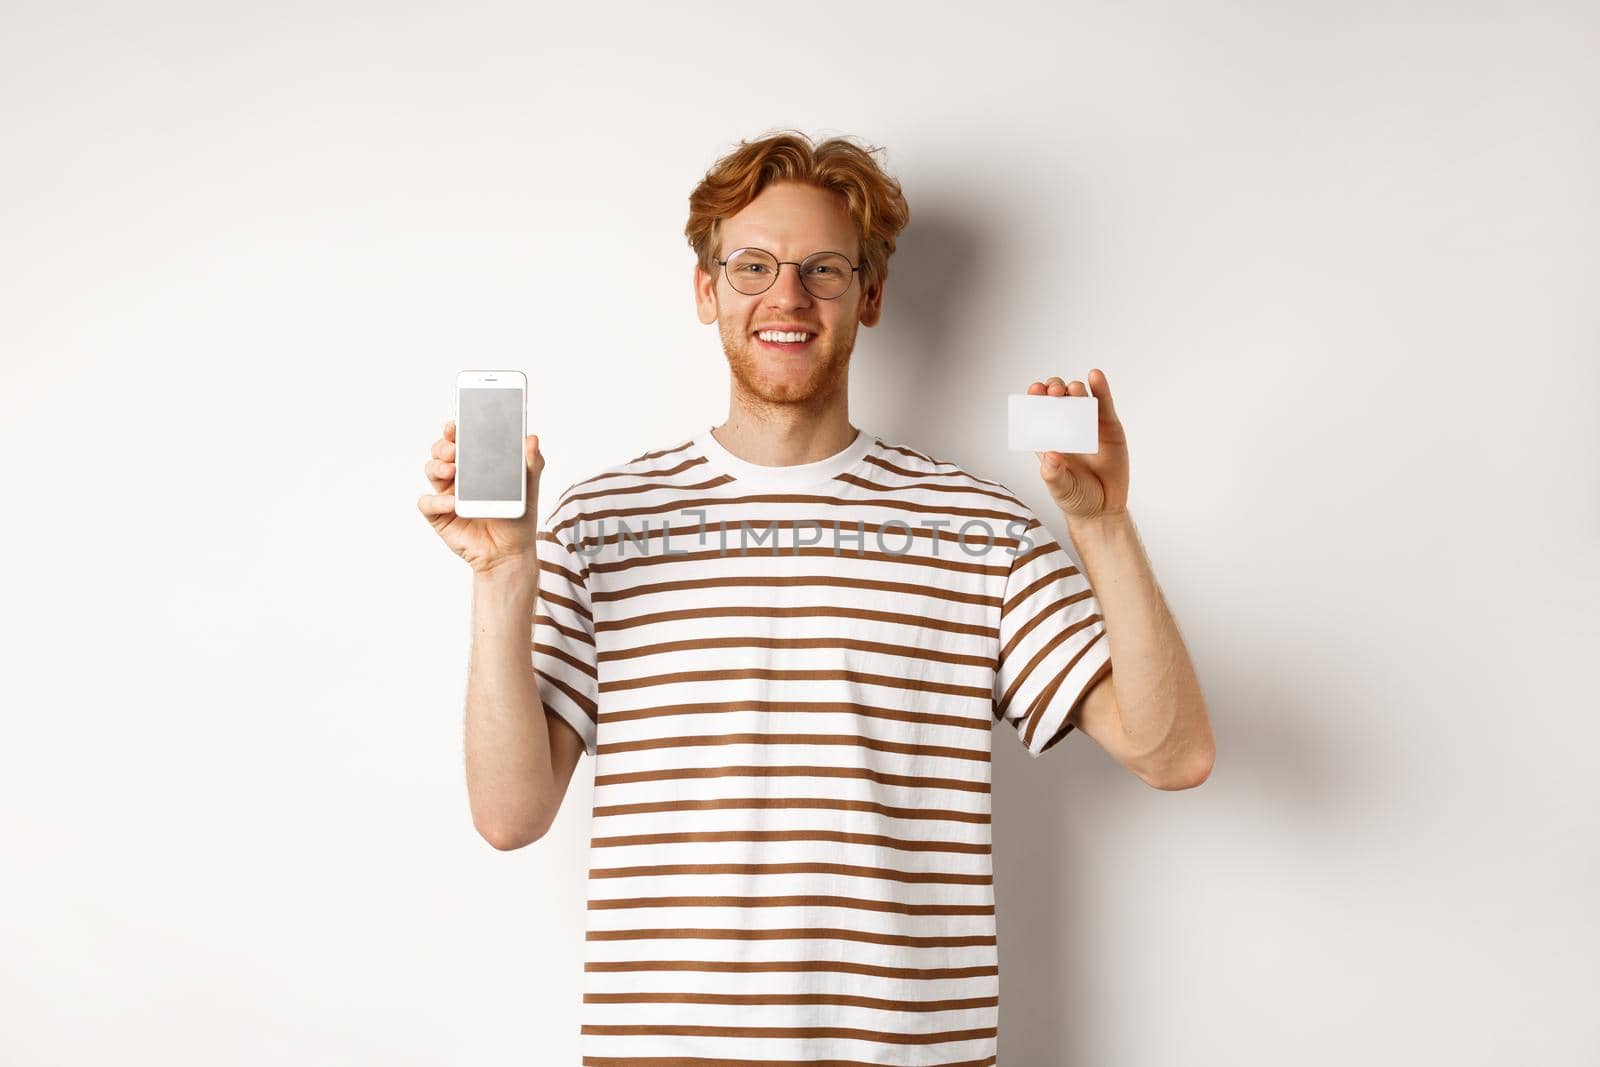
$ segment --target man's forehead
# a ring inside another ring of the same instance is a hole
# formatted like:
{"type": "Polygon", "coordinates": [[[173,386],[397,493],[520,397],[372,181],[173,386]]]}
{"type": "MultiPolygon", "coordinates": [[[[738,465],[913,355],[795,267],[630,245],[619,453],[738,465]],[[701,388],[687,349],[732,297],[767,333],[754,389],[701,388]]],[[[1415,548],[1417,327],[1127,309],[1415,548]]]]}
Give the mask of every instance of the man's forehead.
{"type": "Polygon", "coordinates": [[[814,190],[790,186],[773,187],[733,216],[724,220],[722,231],[727,248],[754,246],[783,255],[808,253],[817,250],[831,250],[849,253],[857,247],[857,237],[851,219],[838,199],[814,190]]]}
{"type": "Polygon", "coordinates": [[[762,223],[728,220],[723,227],[724,244],[729,249],[741,247],[757,247],[780,255],[801,254],[824,250],[850,253],[856,249],[857,239],[853,231],[846,228],[798,223],[762,223]]]}

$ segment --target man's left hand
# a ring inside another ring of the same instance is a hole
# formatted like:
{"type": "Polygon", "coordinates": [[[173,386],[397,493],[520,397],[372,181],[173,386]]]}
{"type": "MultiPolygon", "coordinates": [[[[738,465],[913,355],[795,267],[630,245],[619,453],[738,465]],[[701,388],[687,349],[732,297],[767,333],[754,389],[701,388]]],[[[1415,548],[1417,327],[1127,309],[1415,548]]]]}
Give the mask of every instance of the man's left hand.
{"type": "Polygon", "coordinates": [[[1032,383],[1027,390],[1028,395],[1070,396],[1094,396],[1098,402],[1098,451],[1092,454],[1048,451],[1034,453],[1040,460],[1040,474],[1055,502],[1070,521],[1086,521],[1126,514],[1129,482],[1129,460],[1125,434],[1115,409],[1110,388],[1103,371],[1095,367],[1089,371],[1089,386],[1077,379],[1068,383],[1058,376],[1032,383]]]}

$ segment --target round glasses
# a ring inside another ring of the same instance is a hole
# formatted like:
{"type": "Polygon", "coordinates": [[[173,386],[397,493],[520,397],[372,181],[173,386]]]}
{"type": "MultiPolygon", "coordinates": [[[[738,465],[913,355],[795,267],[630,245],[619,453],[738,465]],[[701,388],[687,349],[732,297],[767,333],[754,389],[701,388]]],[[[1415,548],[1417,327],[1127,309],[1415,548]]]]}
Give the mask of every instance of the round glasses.
{"type": "MultiPolygon", "coordinates": [[[[726,260],[714,259],[724,270],[730,285],[737,291],[746,295],[758,295],[772,287],[784,262],[764,250],[753,248],[743,248],[733,251],[726,260]]],[[[834,299],[844,294],[849,288],[855,272],[863,265],[851,265],[848,259],[840,253],[824,251],[813,254],[802,263],[789,263],[797,267],[803,287],[818,299],[834,299]]]]}

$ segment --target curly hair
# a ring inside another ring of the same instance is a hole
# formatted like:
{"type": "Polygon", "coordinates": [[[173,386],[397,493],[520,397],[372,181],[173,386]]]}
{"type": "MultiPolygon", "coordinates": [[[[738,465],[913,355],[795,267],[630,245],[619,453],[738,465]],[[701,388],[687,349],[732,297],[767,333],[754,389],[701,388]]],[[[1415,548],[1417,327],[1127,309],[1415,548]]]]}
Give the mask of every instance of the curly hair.
{"type": "Polygon", "coordinates": [[[899,182],[882,170],[872,155],[884,149],[863,147],[849,137],[832,137],[815,144],[807,135],[796,130],[777,131],[754,141],[740,140],[738,147],[717,161],[689,196],[689,219],[684,231],[702,269],[714,277],[719,269],[715,262],[723,220],[743,209],[770,184],[790,179],[840,194],[861,238],[862,291],[885,281],[896,238],[909,224],[909,209],[899,182]]]}

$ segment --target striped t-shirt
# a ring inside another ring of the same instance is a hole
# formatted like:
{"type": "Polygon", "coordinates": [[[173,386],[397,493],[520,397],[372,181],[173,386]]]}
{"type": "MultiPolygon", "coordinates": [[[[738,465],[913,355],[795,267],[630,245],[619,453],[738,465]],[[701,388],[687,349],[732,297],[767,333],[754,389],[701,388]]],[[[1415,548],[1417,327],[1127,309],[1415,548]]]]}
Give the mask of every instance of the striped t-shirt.
{"type": "Polygon", "coordinates": [[[729,453],[707,430],[571,485],[539,525],[540,591],[533,627],[533,656],[543,705],[572,724],[595,762],[581,1031],[585,1067],[810,1064],[990,1065],[996,1063],[999,977],[991,854],[991,736],[1003,720],[1036,758],[1070,732],[1067,714],[1111,668],[1109,642],[1088,580],[1037,517],[1007,487],[861,430],[848,448],[820,461],[776,468],[748,463],[729,453]]]}

